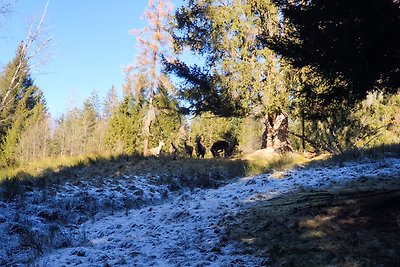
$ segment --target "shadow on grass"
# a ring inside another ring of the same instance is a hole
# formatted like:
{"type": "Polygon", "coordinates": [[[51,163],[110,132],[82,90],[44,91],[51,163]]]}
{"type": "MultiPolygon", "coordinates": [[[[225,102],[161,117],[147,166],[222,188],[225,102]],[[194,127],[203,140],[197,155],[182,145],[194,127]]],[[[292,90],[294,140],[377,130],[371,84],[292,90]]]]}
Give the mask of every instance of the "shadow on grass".
{"type": "Polygon", "coordinates": [[[204,159],[192,158],[180,158],[176,159],[168,156],[154,157],[144,157],[140,155],[114,155],[102,156],[94,155],[83,157],[78,157],[45,159],[41,162],[34,162],[30,165],[13,169],[0,171],[0,195],[9,200],[33,186],[43,188],[49,185],[60,184],[70,181],[78,181],[87,179],[118,178],[124,175],[151,176],[159,176],[158,182],[170,185],[170,189],[178,189],[183,187],[194,188],[216,188],[225,184],[229,181],[237,178],[293,168],[299,161],[303,162],[303,158],[297,154],[275,155],[265,157],[243,158],[208,158],[204,159]]]}
{"type": "Polygon", "coordinates": [[[186,158],[173,159],[167,156],[159,157],[144,157],[140,155],[120,155],[103,157],[99,156],[94,156],[72,160],[68,160],[68,163],[64,163],[62,159],[52,159],[53,162],[41,167],[32,168],[25,168],[14,170],[4,171],[0,178],[0,196],[7,200],[10,200],[33,187],[43,188],[49,185],[60,184],[70,181],[79,181],[88,179],[119,178],[125,175],[129,175],[146,176],[150,177],[159,176],[158,182],[163,183],[170,184],[172,189],[177,189],[182,187],[197,188],[215,188],[226,183],[229,180],[245,176],[249,167],[249,162],[238,159],[208,159],[186,158]]]}
{"type": "Polygon", "coordinates": [[[263,258],[266,266],[400,266],[400,177],[395,177],[384,181],[354,181],[344,186],[323,190],[301,190],[289,193],[267,201],[263,201],[251,206],[243,213],[237,216],[233,222],[226,225],[226,240],[239,241],[252,251],[263,258]]]}
{"type": "Polygon", "coordinates": [[[388,157],[400,158],[400,144],[388,144],[384,145],[380,145],[375,147],[362,149],[363,148],[357,148],[345,151],[339,154],[335,154],[321,160],[317,159],[310,162],[310,165],[321,165],[325,166],[337,164],[341,164],[345,162],[352,161],[358,161],[366,158],[373,159],[378,159],[388,157]]]}
{"type": "Polygon", "coordinates": [[[329,165],[351,160],[357,160],[364,157],[400,156],[400,144],[386,145],[366,150],[354,150],[346,152],[341,155],[336,155],[326,160],[317,160],[309,161],[299,154],[292,153],[281,155],[271,154],[262,156],[227,159],[220,158],[216,159],[179,158],[175,160],[167,156],[146,158],[140,155],[114,155],[102,156],[96,155],[66,158],[50,158],[39,164],[32,163],[31,166],[7,170],[0,170],[0,197],[11,199],[34,186],[43,188],[50,185],[85,179],[100,179],[108,177],[119,179],[122,175],[155,176],[161,176],[160,182],[171,184],[171,188],[187,187],[192,188],[214,188],[224,184],[230,180],[241,177],[286,170],[294,168],[299,164],[308,165],[329,165]]]}

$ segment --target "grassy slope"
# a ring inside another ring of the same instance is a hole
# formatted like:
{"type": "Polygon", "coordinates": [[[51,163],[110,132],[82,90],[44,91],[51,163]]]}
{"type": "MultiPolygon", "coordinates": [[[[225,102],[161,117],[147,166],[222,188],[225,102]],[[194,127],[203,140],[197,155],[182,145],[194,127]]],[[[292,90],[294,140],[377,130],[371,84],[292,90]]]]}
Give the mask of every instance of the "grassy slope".
{"type": "MultiPolygon", "coordinates": [[[[228,180],[241,177],[290,168],[298,164],[303,163],[307,160],[300,155],[292,154],[281,156],[268,154],[266,155],[261,155],[241,157],[230,159],[220,159],[208,158],[204,159],[190,158],[179,158],[174,160],[169,157],[153,158],[155,157],[144,158],[140,156],[128,156],[124,155],[118,156],[103,156],[93,155],[76,157],[49,158],[37,162],[33,162],[28,165],[19,167],[0,170],[0,186],[12,187],[20,184],[29,183],[30,185],[45,186],[49,184],[55,184],[78,179],[100,179],[106,177],[113,177],[117,179],[125,174],[134,175],[150,176],[155,175],[164,177],[164,183],[170,183],[173,177],[174,183],[178,182],[180,186],[207,188],[219,186],[228,180]]],[[[17,191],[21,189],[20,186],[17,191]]]]}
{"type": "Polygon", "coordinates": [[[235,224],[226,226],[227,230],[226,240],[233,240],[241,242],[252,251],[264,258],[266,266],[400,266],[400,177],[394,177],[388,181],[370,181],[363,179],[341,186],[331,188],[327,190],[299,191],[257,204],[244,213],[238,216],[235,224]]]}
{"type": "MultiPolygon", "coordinates": [[[[256,253],[272,261],[266,261],[266,265],[283,266],[400,266],[400,186],[398,177],[393,177],[392,181],[386,184],[361,181],[323,191],[299,191],[264,203],[260,203],[238,217],[236,225],[226,225],[228,229],[226,239],[238,240],[251,248],[255,248],[256,253]]],[[[0,185],[6,188],[7,198],[12,198],[24,188],[18,184],[28,181],[42,187],[50,183],[61,183],[68,180],[93,179],[105,177],[120,177],[125,174],[150,175],[163,175],[165,183],[175,183],[179,187],[183,186],[208,188],[218,186],[227,179],[266,172],[281,171],[307,161],[304,157],[294,154],[278,157],[261,151],[254,154],[230,160],[220,159],[193,159],[185,158],[174,160],[168,157],[148,158],[126,156],[112,157],[92,157],[68,159],[53,159],[21,168],[0,172],[0,185]],[[171,181],[171,177],[179,178],[171,181]]],[[[352,151],[340,157],[336,157],[327,160],[323,159],[313,164],[329,165],[366,157],[378,157],[387,155],[400,157],[400,145],[364,151],[352,151]]]]}

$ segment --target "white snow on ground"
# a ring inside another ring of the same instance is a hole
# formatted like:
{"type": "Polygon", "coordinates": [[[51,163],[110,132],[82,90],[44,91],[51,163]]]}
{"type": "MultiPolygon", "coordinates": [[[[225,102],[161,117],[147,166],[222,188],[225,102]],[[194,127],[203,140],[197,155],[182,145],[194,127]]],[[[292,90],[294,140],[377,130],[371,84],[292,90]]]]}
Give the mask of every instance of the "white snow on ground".
{"type": "MultiPolygon", "coordinates": [[[[106,207],[101,202],[107,200],[112,193],[117,201],[125,198],[131,191],[136,192],[137,204],[124,211],[119,211],[107,216],[97,215],[83,223],[76,223],[73,230],[67,227],[62,228],[70,237],[71,242],[57,249],[44,249],[42,256],[35,261],[36,266],[261,266],[262,260],[245,253],[240,244],[232,244],[223,239],[223,222],[235,220],[235,214],[241,212],[260,200],[267,200],[298,188],[317,188],[329,186],[356,179],[380,179],[400,177],[400,159],[388,158],[380,161],[367,160],[355,163],[345,163],[340,166],[301,168],[283,173],[283,179],[277,179],[268,174],[240,179],[217,189],[207,189],[183,190],[172,194],[166,185],[157,185],[157,178],[153,177],[150,184],[148,178],[127,176],[121,180],[106,180],[104,189],[86,187],[68,184],[58,189],[59,198],[68,198],[67,193],[75,195],[85,187],[89,196],[98,198],[98,207],[106,207]]],[[[5,222],[0,223],[0,230],[6,231],[1,226],[7,223],[7,218],[5,222]]],[[[0,232],[0,237],[6,235],[0,232]]]]}

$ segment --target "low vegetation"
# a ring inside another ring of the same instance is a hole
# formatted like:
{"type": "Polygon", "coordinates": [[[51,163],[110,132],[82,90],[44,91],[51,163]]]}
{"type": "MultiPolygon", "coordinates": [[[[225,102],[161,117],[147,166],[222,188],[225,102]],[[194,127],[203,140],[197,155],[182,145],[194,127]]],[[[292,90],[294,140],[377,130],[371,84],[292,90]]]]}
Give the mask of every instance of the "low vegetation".
{"type": "Polygon", "coordinates": [[[252,252],[265,258],[265,264],[269,266],[399,266],[400,262],[400,198],[400,177],[393,177],[389,180],[377,179],[373,181],[362,178],[358,180],[341,186],[337,186],[323,190],[299,190],[273,199],[255,204],[242,214],[238,215],[234,224],[227,226],[227,234],[224,240],[234,240],[242,243],[252,252]]]}
{"type": "Polygon", "coordinates": [[[13,168],[1,169],[0,174],[0,183],[9,198],[19,194],[24,187],[20,184],[28,183],[38,186],[45,186],[51,184],[64,183],[71,180],[100,179],[107,177],[113,177],[118,178],[124,175],[140,175],[145,176],[150,174],[162,177],[158,182],[168,183],[175,187],[204,188],[218,187],[235,178],[264,173],[278,172],[292,168],[297,165],[309,161],[303,155],[291,153],[283,155],[272,154],[260,149],[260,151],[244,156],[229,159],[221,158],[211,158],[201,159],[184,157],[175,159],[168,156],[146,158],[139,155],[106,155],[102,156],[92,155],[77,157],[46,158],[26,165],[13,168]]]}

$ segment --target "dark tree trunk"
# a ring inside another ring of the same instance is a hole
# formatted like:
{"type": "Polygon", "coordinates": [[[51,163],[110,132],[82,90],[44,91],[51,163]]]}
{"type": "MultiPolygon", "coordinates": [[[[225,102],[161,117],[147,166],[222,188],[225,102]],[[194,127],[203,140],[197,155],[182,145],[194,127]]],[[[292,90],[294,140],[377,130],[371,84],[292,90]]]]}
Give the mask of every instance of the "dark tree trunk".
{"type": "Polygon", "coordinates": [[[262,137],[262,148],[272,148],[275,152],[280,153],[289,152],[294,151],[290,144],[289,137],[288,118],[287,114],[279,113],[281,114],[266,114],[264,123],[265,127],[265,130],[262,137]]]}

